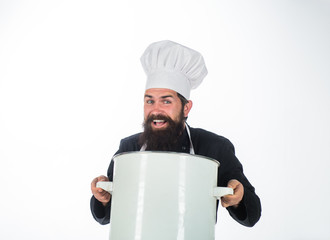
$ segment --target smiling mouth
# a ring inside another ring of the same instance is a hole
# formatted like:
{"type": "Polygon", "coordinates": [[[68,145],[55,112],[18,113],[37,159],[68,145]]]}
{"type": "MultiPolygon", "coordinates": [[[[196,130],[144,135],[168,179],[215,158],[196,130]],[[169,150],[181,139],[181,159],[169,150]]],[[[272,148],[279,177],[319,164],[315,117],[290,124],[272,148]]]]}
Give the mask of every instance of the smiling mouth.
{"type": "Polygon", "coordinates": [[[160,128],[166,125],[167,123],[167,121],[163,120],[156,119],[154,120],[153,121],[153,126],[157,128],[160,128]]]}

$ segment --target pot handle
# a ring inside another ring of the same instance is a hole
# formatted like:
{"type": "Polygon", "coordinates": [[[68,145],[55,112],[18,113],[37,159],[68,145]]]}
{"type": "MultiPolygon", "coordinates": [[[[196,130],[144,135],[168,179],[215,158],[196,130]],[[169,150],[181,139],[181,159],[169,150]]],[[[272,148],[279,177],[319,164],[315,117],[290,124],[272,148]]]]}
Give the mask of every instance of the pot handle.
{"type": "Polygon", "coordinates": [[[101,188],[106,191],[112,194],[113,188],[113,183],[108,181],[100,181],[96,183],[96,187],[101,188]]]}
{"type": "Polygon", "coordinates": [[[220,199],[220,198],[226,195],[233,195],[233,190],[232,188],[224,187],[215,187],[214,189],[213,196],[217,198],[219,201],[220,199]]]}

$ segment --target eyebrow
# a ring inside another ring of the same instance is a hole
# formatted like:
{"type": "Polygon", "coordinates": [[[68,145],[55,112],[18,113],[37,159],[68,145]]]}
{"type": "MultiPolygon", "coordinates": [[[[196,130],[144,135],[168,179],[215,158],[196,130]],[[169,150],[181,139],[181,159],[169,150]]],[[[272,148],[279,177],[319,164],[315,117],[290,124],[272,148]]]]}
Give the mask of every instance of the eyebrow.
{"type": "MultiPolygon", "coordinates": [[[[163,99],[168,98],[174,98],[173,95],[166,95],[164,96],[159,97],[163,99]]],[[[153,98],[153,96],[147,94],[146,93],[144,97],[147,98],[153,98]]]]}
{"type": "Polygon", "coordinates": [[[164,95],[166,96],[161,96],[162,99],[169,98],[175,98],[171,95],[164,95]]]}

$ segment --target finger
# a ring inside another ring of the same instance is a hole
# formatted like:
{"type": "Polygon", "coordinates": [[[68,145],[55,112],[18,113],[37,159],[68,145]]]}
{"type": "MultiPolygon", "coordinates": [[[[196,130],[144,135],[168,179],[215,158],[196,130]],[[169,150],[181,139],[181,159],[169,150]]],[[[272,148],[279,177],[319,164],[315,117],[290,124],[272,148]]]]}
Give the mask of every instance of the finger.
{"type": "Polygon", "coordinates": [[[108,192],[100,188],[95,188],[93,192],[94,196],[98,198],[105,196],[109,194],[108,192]]]}
{"type": "Polygon", "coordinates": [[[101,190],[100,192],[98,188],[98,196],[102,197],[108,194],[109,194],[109,193],[101,189],[101,190]]]}
{"type": "Polygon", "coordinates": [[[229,181],[227,185],[227,187],[233,188],[235,190],[240,184],[241,183],[237,180],[233,179],[229,181]]]}
{"type": "Polygon", "coordinates": [[[235,198],[237,199],[228,200],[230,201],[224,200],[221,201],[221,205],[226,208],[229,207],[233,206],[236,207],[240,204],[241,200],[240,198],[235,198]]]}
{"type": "Polygon", "coordinates": [[[95,194],[96,199],[97,199],[101,202],[107,202],[109,201],[111,196],[108,192],[104,191],[105,192],[99,193],[96,195],[95,194]]]}
{"type": "Polygon", "coordinates": [[[223,197],[221,199],[221,205],[226,208],[227,207],[231,206],[230,205],[230,204],[227,198],[223,197]]]}
{"type": "Polygon", "coordinates": [[[221,198],[221,203],[223,207],[227,207],[231,205],[234,201],[235,203],[235,197],[231,196],[226,196],[221,198]]]}
{"type": "Polygon", "coordinates": [[[99,182],[100,181],[109,181],[108,177],[107,177],[103,175],[102,175],[97,178],[99,182]]]}

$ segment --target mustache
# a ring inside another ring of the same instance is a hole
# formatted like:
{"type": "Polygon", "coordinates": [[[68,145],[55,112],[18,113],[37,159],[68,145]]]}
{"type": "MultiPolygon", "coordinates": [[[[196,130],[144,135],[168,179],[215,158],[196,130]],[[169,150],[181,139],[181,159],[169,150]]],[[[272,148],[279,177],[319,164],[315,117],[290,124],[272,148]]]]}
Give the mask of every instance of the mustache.
{"type": "Polygon", "coordinates": [[[169,117],[165,115],[161,114],[152,114],[150,115],[149,115],[145,121],[146,124],[153,122],[155,120],[163,120],[168,122],[172,122],[173,120],[169,117]]]}

